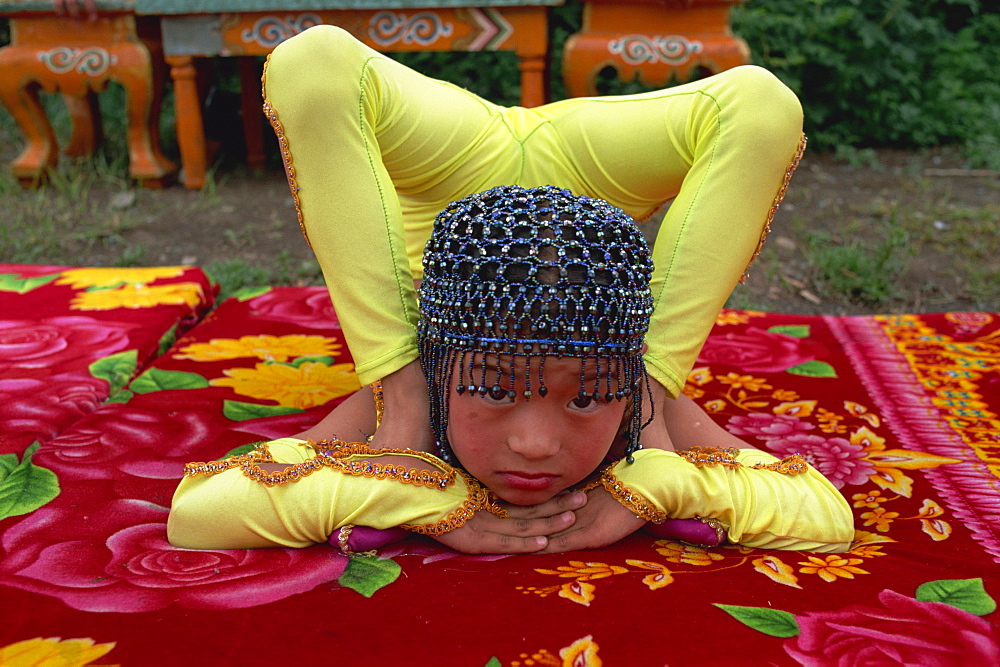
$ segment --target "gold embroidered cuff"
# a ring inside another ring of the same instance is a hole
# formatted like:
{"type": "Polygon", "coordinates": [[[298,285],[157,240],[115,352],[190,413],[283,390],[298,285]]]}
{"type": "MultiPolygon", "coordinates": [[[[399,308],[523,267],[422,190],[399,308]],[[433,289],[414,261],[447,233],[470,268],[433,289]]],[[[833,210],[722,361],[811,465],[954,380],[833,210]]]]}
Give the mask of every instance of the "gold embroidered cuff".
{"type": "Polygon", "coordinates": [[[643,496],[635,492],[619,480],[610,468],[601,475],[601,482],[606,490],[625,507],[641,518],[657,524],[663,523],[668,518],[666,514],[659,510],[643,496]]]}

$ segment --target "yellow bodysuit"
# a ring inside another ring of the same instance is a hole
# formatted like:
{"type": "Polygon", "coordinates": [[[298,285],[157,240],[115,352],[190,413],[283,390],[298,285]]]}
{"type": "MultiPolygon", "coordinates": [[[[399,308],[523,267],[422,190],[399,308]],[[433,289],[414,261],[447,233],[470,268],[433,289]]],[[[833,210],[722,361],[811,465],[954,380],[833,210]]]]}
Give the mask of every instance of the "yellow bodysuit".
{"type": "Polygon", "coordinates": [[[676,398],[718,314],[757,251],[802,150],[802,111],[796,96],[768,71],[750,65],[666,90],[636,95],[569,99],[531,109],[499,107],[455,85],[428,78],[366,47],[340,28],[317,25],[281,44],[270,55],[265,75],[265,109],[277,133],[303,229],[321,265],[362,384],[377,381],[417,358],[415,325],[419,314],[413,280],[420,278],[422,252],[436,216],[449,202],[498,185],[552,185],[608,201],[640,220],[672,201],[655,239],[653,284],[654,312],[647,337],[647,370],[676,398]]]}
{"type": "MultiPolygon", "coordinates": [[[[632,96],[571,99],[532,109],[498,107],[452,84],[427,78],[362,45],[342,29],[318,25],[279,45],[270,57],[265,76],[265,109],[277,133],[304,233],[319,259],[362,383],[374,382],[417,358],[415,326],[419,315],[413,281],[421,276],[421,255],[437,213],[452,201],[497,185],[554,185],[611,202],[641,220],[672,200],[655,241],[652,287],[654,311],[647,338],[646,368],[672,395],[677,396],[722,306],[758,249],[802,150],[801,109],[794,95],[772,75],[757,67],[743,67],[668,90],[632,96]]],[[[177,546],[195,548],[302,546],[324,541],[339,528],[352,524],[436,534],[457,528],[476,511],[498,511],[490,493],[460,471],[430,455],[403,451],[393,456],[413,458],[414,470],[391,468],[363,445],[343,443],[325,448],[288,438],[259,445],[256,452],[223,462],[190,464],[174,498],[169,521],[169,539],[177,546]],[[285,472],[266,473],[258,464],[269,461],[287,463],[285,472]]],[[[647,521],[694,517],[715,522],[730,540],[751,546],[829,551],[847,550],[853,537],[853,518],[844,497],[820,474],[798,458],[780,461],[755,449],[679,454],[653,450],[637,452],[634,464],[618,463],[593,480],[647,521]]]]}

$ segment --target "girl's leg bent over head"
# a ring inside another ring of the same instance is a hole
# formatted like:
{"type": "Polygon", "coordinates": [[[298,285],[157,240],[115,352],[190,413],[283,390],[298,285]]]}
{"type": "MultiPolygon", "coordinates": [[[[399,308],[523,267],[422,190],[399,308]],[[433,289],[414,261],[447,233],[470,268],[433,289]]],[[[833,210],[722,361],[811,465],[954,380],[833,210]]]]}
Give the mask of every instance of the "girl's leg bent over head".
{"type": "Polygon", "coordinates": [[[802,112],[796,96],[768,71],[749,65],[664,91],[629,96],[572,100],[551,105],[552,122],[573,153],[573,160],[585,181],[573,188],[608,200],[640,218],[666,200],[673,200],[658,233],[653,254],[655,267],[652,286],[655,308],[647,340],[649,348],[646,359],[649,372],[675,396],[679,393],[718,314],[757,249],[801,147],[802,112]]]}

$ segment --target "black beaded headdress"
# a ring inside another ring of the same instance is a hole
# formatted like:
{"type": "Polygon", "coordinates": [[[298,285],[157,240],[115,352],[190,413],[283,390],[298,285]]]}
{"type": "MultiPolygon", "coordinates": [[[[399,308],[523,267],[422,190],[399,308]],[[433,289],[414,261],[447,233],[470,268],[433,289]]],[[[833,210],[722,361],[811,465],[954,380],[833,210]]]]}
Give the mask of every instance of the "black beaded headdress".
{"type": "Polygon", "coordinates": [[[609,203],[548,185],[529,189],[517,186],[502,186],[455,201],[438,215],[423,257],[424,277],[420,289],[419,349],[422,367],[429,386],[432,426],[442,457],[452,459],[447,437],[449,393],[453,384],[458,393],[505,394],[514,400],[513,357],[526,358],[523,398],[545,397],[544,359],[550,355],[582,358],[580,396],[601,400],[631,400],[631,417],[626,429],[628,458],[640,447],[645,370],[641,354],[653,304],[649,285],[652,267],[648,246],[628,215],[609,203]],[[506,369],[486,366],[488,353],[511,357],[506,369]],[[596,380],[585,380],[588,363],[596,364],[596,380]]]}

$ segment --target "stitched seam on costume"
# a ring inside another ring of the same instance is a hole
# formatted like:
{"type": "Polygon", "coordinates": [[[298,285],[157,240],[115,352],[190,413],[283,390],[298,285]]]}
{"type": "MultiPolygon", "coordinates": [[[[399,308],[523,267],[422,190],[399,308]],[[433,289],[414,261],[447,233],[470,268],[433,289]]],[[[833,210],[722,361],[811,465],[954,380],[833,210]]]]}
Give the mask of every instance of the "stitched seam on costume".
{"type": "Polygon", "coordinates": [[[312,246],[305,225],[298,192],[299,188],[296,182],[290,147],[282,126],[275,111],[266,95],[266,75],[271,54],[269,52],[265,61],[261,78],[261,87],[263,100],[263,113],[267,117],[278,140],[280,151],[288,182],[299,226],[307,245],[311,250],[312,246]]]}
{"type": "MultiPolygon", "coordinates": [[[[392,231],[389,226],[389,216],[385,201],[385,194],[377,177],[377,169],[373,161],[371,149],[364,131],[364,105],[366,97],[364,85],[367,79],[369,63],[380,59],[373,56],[365,60],[359,81],[358,129],[365,147],[365,151],[369,161],[369,165],[379,193],[379,199],[383,212],[383,221],[392,261],[393,272],[397,285],[397,290],[405,320],[410,323],[411,317],[411,307],[404,295],[399,267],[398,254],[392,240],[392,231]]],[[[409,261],[407,257],[405,266],[409,266],[409,261]]]]}

